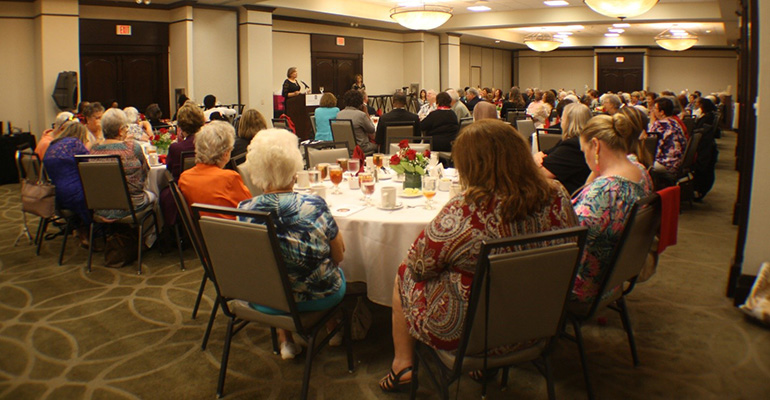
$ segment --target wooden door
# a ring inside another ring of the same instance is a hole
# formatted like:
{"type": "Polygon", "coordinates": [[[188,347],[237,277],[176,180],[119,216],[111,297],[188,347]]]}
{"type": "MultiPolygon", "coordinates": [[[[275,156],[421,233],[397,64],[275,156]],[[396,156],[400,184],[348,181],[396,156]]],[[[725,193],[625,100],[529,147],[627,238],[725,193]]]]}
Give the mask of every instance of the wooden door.
{"type": "Polygon", "coordinates": [[[120,101],[119,84],[119,61],[117,56],[111,55],[83,55],[81,58],[81,99],[89,101],[98,101],[108,107],[110,102],[116,98],[122,105],[126,103],[120,101]]]}
{"type": "Polygon", "coordinates": [[[598,63],[597,74],[598,90],[600,93],[613,92],[631,92],[643,89],[643,75],[644,67],[643,62],[644,53],[603,53],[598,55],[598,63]]]}
{"type": "Polygon", "coordinates": [[[362,72],[361,59],[356,55],[340,54],[338,55],[314,55],[312,58],[312,89],[314,93],[320,93],[320,87],[324,87],[324,91],[333,93],[338,99],[340,105],[344,93],[349,90],[355,81],[355,75],[362,72]]]}

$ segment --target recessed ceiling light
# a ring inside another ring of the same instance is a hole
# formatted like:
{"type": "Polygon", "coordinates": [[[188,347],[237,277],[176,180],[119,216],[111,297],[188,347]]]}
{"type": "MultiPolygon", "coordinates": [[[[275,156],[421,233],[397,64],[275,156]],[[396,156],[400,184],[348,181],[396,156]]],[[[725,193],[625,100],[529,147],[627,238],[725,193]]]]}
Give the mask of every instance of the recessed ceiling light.
{"type": "Polygon", "coordinates": [[[623,29],[613,28],[609,28],[608,31],[612,33],[622,33],[626,31],[623,29]]]}
{"type": "Polygon", "coordinates": [[[566,1],[560,0],[548,0],[550,1],[545,1],[543,2],[545,5],[553,7],[567,6],[570,4],[566,1]]]}
{"type": "Polygon", "coordinates": [[[586,28],[582,25],[569,25],[567,26],[537,26],[521,28],[513,28],[514,31],[535,32],[544,32],[542,31],[551,32],[558,32],[581,31],[586,28]]]}
{"type": "Polygon", "coordinates": [[[617,33],[605,33],[604,36],[607,37],[618,37],[621,36],[617,33]]]}
{"type": "Polygon", "coordinates": [[[558,32],[559,35],[568,36],[573,35],[573,32],[566,31],[564,32],[558,32]]]}
{"type": "Polygon", "coordinates": [[[612,27],[619,28],[627,28],[631,26],[629,23],[616,23],[612,25],[614,26],[612,27]]]}
{"type": "Polygon", "coordinates": [[[554,34],[556,35],[552,35],[556,38],[566,39],[569,38],[569,35],[563,34],[554,34]]]}
{"type": "Polygon", "coordinates": [[[706,30],[705,33],[710,34],[712,31],[713,30],[706,30]]]}
{"type": "Polygon", "coordinates": [[[491,9],[490,7],[484,6],[469,6],[471,7],[467,7],[467,10],[475,12],[481,12],[490,11],[491,9]]]}
{"type": "Polygon", "coordinates": [[[500,43],[502,41],[498,40],[493,41],[496,43],[500,43]]]}

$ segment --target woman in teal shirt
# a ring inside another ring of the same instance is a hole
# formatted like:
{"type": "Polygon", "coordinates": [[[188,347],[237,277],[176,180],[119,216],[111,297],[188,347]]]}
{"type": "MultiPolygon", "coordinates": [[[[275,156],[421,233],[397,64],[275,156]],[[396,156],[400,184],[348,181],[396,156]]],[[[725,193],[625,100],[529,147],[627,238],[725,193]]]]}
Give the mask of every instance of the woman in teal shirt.
{"type": "Polygon", "coordinates": [[[315,114],[316,128],[315,141],[334,141],[331,130],[330,120],[336,118],[338,113],[340,110],[337,106],[337,98],[330,92],[325,92],[320,101],[320,107],[316,109],[315,114]]]}

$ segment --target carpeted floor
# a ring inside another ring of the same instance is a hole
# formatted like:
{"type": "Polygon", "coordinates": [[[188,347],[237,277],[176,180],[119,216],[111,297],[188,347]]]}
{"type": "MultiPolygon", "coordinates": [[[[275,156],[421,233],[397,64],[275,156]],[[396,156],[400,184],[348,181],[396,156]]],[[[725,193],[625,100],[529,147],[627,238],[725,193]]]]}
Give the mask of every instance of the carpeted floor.
{"type": "MultiPolygon", "coordinates": [[[[63,267],[56,264],[61,238],[45,242],[40,257],[26,240],[13,247],[21,226],[17,185],[0,186],[0,399],[214,399],[226,320],[218,317],[206,352],[199,347],[213,301],[210,286],[196,321],[190,315],[202,272],[192,250],[186,250],[187,271],[180,271],[176,254],[147,253],[142,276],[135,275],[135,265],[116,270],[103,268],[98,254],[92,274],[84,271],[86,254],[73,239],[68,245],[63,267]]],[[[747,321],[724,295],[728,268],[735,247],[736,228],[730,224],[738,177],[732,168],[735,136],[728,132],[720,142],[717,186],[704,203],[685,210],[680,219],[679,244],[663,253],[657,273],[649,282],[637,286],[628,301],[642,364],[633,369],[626,339],[617,314],[606,313],[607,325],[590,324],[584,329],[594,384],[600,399],[770,399],[770,330],[747,321]]],[[[375,320],[367,339],[355,343],[356,371],[348,375],[342,348],[324,349],[314,366],[309,397],[317,399],[402,399],[407,395],[382,394],[376,382],[387,372],[392,355],[389,309],[372,305],[375,320]]],[[[299,396],[303,367],[302,360],[285,362],[271,352],[268,329],[251,325],[234,338],[225,390],[228,398],[259,399],[291,399],[299,396]]],[[[585,393],[577,350],[571,342],[560,341],[554,356],[557,398],[584,399],[585,393]]],[[[490,398],[546,399],[544,380],[531,365],[512,370],[508,391],[500,391],[497,383],[490,386],[490,398]]],[[[476,398],[481,388],[465,377],[460,384],[458,398],[476,398]]],[[[435,398],[435,390],[426,378],[418,396],[424,399],[435,398]]]]}

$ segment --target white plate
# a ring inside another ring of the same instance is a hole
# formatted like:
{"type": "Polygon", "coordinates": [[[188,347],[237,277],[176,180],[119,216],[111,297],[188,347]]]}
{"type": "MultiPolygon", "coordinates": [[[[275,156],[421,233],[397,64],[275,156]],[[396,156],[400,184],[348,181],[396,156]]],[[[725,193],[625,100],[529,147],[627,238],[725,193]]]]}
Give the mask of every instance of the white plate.
{"type": "Polygon", "coordinates": [[[304,187],[294,186],[294,188],[292,189],[299,191],[306,191],[310,189],[311,188],[310,186],[304,187]]]}
{"type": "Polygon", "coordinates": [[[415,194],[407,194],[402,191],[398,193],[398,196],[404,198],[416,198],[421,197],[423,196],[422,191],[420,191],[415,194]]]}
{"type": "Polygon", "coordinates": [[[381,203],[376,206],[378,209],[391,211],[392,210],[397,210],[403,208],[404,204],[402,203],[397,203],[395,206],[391,207],[384,207],[381,203]]]}

